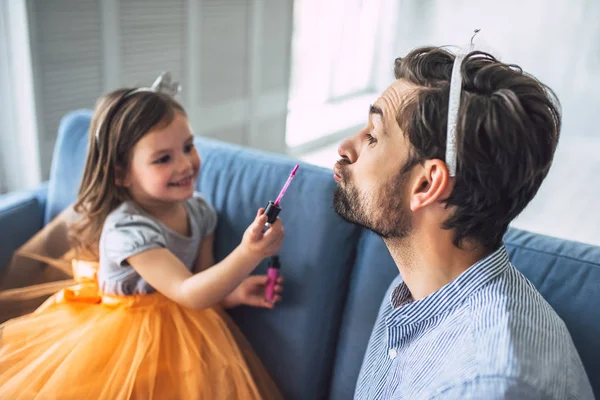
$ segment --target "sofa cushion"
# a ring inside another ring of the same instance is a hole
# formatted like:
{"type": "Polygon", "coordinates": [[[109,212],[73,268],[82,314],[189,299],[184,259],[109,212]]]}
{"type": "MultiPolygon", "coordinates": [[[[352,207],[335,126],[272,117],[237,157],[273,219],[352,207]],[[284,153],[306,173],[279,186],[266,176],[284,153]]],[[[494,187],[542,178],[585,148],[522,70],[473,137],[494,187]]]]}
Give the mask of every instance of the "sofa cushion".
{"type": "MultiPolygon", "coordinates": [[[[331,206],[332,193],[335,187],[331,172],[317,167],[302,164],[299,169],[282,202],[280,217],[284,222],[286,236],[280,254],[282,266],[281,271],[286,280],[283,302],[272,311],[246,308],[232,311],[233,316],[283,391],[286,399],[314,399],[327,397],[343,303],[360,229],[344,222],[336,215],[331,206]]],[[[225,257],[240,242],[243,232],[254,217],[257,210],[276,198],[295,162],[289,159],[208,140],[198,140],[202,162],[199,189],[220,214],[216,235],[216,254],[218,259],[225,257]]],[[[266,266],[262,264],[258,271],[265,274],[266,266]]]]}

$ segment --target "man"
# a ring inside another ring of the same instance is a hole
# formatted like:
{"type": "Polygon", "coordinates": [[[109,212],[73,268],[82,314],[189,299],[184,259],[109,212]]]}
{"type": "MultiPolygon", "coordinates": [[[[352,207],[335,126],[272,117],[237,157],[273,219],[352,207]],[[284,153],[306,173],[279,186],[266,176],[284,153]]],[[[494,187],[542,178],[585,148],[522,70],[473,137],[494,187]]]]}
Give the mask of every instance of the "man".
{"type": "Polygon", "coordinates": [[[333,168],[339,185],[334,197],[334,208],[346,220],[367,227],[383,238],[401,274],[390,296],[384,299],[366,352],[355,393],[358,399],[593,399],[591,387],[566,326],[534,287],[510,264],[502,239],[510,222],[527,206],[548,173],[559,138],[560,118],[557,102],[551,90],[515,66],[502,64],[489,54],[474,51],[462,59],[438,47],[419,48],[394,63],[396,80],[370,108],[369,121],[363,130],[339,145],[340,159],[333,168]]]}

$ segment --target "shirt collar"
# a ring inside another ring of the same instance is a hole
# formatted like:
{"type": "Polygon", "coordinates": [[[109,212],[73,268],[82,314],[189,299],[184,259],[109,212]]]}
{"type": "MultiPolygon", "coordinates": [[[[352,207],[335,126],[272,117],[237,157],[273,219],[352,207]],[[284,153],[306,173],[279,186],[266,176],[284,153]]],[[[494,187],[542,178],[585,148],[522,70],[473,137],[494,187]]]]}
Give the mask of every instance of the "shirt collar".
{"type": "Polygon", "coordinates": [[[508,254],[503,244],[499,249],[471,266],[454,280],[428,296],[417,301],[411,301],[411,292],[403,281],[392,292],[390,300],[393,309],[390,315],[386,318],[385,323],[388,326],[413,324],[430,318],[454,307],[474,292],[493,279],[504,272],[510,265],[508,254]]]}

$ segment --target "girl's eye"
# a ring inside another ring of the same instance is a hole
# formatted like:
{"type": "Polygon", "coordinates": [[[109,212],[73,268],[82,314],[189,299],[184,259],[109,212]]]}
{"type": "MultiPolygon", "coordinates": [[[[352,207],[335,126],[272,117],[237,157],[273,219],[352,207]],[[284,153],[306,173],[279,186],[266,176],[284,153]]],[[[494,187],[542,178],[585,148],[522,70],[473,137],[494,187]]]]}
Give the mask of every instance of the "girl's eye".
{"type": "Polygon", "coordinates": [[[154,161],[154,164],[164,164],[169,162],[171,158],[169,155],[166,155],[154,161]]]}
{"type": "Polygon", "coordinates": [[[194,144],[186,144],[184,148],[184,152],[187,153],[191,152],[194,147],[194,144]]]}

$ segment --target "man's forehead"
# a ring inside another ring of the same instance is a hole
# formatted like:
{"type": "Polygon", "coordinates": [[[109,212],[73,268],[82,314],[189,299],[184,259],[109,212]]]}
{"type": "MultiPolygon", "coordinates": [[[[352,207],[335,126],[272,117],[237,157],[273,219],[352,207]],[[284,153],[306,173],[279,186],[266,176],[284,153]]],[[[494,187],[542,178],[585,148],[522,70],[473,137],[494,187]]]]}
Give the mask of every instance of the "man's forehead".
{"type": "Polygon", "coordinates": [[[391,84],[374,103],[374,106],[382,110],[384,119],[394,119],[403,101],[414,92],[416,86],[405,79],[398,79],[391,84]]]}

